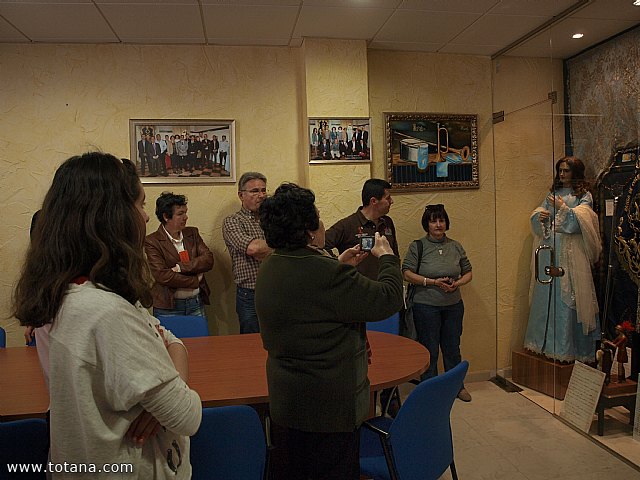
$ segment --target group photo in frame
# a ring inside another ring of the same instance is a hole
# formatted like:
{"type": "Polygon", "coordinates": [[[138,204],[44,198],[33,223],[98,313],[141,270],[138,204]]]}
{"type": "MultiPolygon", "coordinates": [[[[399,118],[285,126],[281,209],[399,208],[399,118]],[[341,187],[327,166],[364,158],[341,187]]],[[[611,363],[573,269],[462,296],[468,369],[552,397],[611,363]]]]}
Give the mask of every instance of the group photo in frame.
{"type": "Polygon", "coordinates": [[[130,157],[135,164],[142,183],[235,183],[235,120],[198,120],[178,119],[162,120],[133,119],[129,121],[130,137],[130,157]]]}
{"type": "Polygon", "coordinates": [[[370,128],[370,118],[309,118],[309,163],[318,163],[371,162],[371,144],[369,136],[370,128]]]}
{"type": "Polygon", "coordinates": [[[385,135],[387,180],[393,185],[394,189],[410,191],[419,191],[427,189],[454,189],[479,188],[477,129],[477,114],[419,113],[385,113],[385,135]]]}

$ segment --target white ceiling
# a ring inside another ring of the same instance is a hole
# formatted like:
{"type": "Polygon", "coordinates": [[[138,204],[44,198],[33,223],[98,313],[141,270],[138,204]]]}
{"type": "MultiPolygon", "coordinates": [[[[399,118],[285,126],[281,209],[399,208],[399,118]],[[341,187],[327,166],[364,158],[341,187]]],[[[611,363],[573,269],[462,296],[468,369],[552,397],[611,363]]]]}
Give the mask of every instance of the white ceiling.
{"type": "Polygon", "coordinates": [[[0,0],[0,43],[89,43],[255,45],[300,46],[305,37],[367,40],[368,48],[480,55],[490,56],[555,20],[552,27],[546,28],[510,50],[508,55],[569,57],[618,33],[640,24],[640,7],[632,6],[633,0],[134,0],[0,0]],[[583,39],[573,40],[571,35],[577,32],[585,33],[583,39]],[[560,15],[572,6],[576,9],[566,16],[560,15]]]}

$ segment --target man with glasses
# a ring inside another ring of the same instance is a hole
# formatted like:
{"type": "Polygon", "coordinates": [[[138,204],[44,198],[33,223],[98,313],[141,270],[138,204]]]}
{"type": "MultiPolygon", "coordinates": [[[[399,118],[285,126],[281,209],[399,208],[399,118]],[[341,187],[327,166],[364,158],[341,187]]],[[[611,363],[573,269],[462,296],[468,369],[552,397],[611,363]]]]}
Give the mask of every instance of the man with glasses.
{"type": "Polygon", "coordinates": [[[236,299],[236,311],[238,315],[240,326],[240,333],[259,333],[259,326],[254,304],[255,285],[258,269],[261,262],[273,251],[268,246],[259,222],[258,209],[267,195],[266,183],[267,179],[263,174],[256,172],[246,172],[240,178],[238,185],[238,195],[241,202],[241,210],[226,218],[223,223],[223,238],[231,256],[234,279],[237,286],[236,299]]]}

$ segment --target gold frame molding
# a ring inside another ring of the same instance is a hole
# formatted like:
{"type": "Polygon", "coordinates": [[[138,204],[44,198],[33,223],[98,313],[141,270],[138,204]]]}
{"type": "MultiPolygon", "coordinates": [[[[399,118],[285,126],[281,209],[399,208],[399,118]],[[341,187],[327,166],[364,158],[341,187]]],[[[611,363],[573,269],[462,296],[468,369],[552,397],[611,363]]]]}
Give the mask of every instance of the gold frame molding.
{"type": "Polygon", "coordinates": [[[392,113],[384,112],[385,138],[385,161],[387,179],[396,191],[415,192],[429,190],[452,189],[479,189],[477,114],[419,113],[392,113]]]}

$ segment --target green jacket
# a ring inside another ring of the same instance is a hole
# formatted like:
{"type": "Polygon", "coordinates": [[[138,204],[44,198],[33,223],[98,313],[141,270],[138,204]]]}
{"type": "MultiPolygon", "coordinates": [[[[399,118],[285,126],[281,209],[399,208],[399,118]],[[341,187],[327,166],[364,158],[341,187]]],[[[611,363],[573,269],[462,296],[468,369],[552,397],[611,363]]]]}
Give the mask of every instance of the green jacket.
{"type": "Polygon", "coordinates": [[[275,423],[282,426],[310,432],[351,432],[366,419],[369,408],[369,382],[367,378],[367,363],[365,322],[382,320],[399,311],[402,305],[402,281],[398,257],[391,255],[380,256],[378,281],[371,280],[357,272],[354,267],[342,264],[335,259],[308,248],[277,250],[264,261],[259,271],[256,284],[255,301],[263,343],[268,353],[267,370],[271,416],[275,423]]]}

